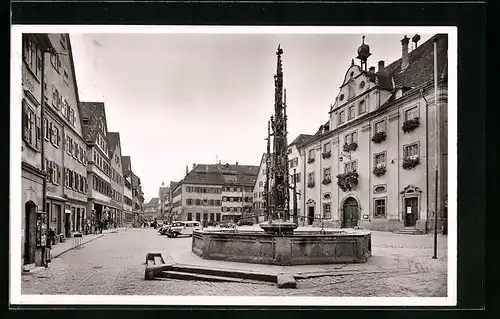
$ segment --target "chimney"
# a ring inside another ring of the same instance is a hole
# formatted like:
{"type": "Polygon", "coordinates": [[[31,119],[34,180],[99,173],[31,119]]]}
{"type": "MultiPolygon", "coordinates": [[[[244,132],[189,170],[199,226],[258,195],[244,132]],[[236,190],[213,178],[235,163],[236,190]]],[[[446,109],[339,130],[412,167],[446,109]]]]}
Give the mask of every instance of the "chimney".
{"type": "Polygon", "coordinates": [[[194,170],[196,165],[196,163],[193,163],[192,166],[193,171],[194,170]]]}
{"type": "Polygon", "coordinates": [[[408,49],[409,39],[405,34],[405,37],[401,40],[402,46],[402,55],[401,70],[403,70],[407,68],[409,62],[408,53],[409,52],[408,49]]]}
{"type": "Polygon", "coordinates": [[[236,165],[238,165],[238,162],[236,162],[236,165]]]}
{"type": "Polygon", "coordinates": [[[188,167],[188,165],[186,165],[186,176],[187,176],[189,172],[188,167]]]}
{"type": "Polygon", "coordinates": [[[414,45],[415,50],[418,46],[418,42],[421,38],[420,35],[416,34],[412,37],[412,41],[414,44],[414,45]]]}
{"type": "Polygon", "coordinates": [[[371,73],[375,73],[375,68],[376,67],[372,66],[369,68],[369,72],[371,73]]]}
{"type": "Polygon", "coordinates": [[[385,69],[385,62],[382,60],[378,62],[378,72],[383,72],[385,69]]]}

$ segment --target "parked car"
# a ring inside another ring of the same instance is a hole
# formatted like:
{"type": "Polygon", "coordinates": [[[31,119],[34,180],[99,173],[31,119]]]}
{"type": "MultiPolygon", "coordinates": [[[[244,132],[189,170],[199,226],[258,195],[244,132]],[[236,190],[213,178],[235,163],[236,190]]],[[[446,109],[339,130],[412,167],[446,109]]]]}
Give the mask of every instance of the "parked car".
{"type": "Polygon", "coordinates": [[[166,235],[168,230],[172,225],[170,224],[165,225],[161,226],[158,230],[159,234],[164,235],[166,235]]]}
{"type": "Polygon", "coordinates": [[[249,220],[245,220],[241,219],[243,220],[239,220],[237,224],[237,226],[251,226],[255,224],[251,221],[249,220]]]}
{"type": "Polygon", "coordinates": [[[171,227],[167,230],[167,233],[166,233],[168,237],[176,237],[180,235],[183,235],[192,236],[194,230],[199,230],[203,229],[203,228],[200,222],[196,221],[187,221],[185,222],[174,222],[171,227]]]}

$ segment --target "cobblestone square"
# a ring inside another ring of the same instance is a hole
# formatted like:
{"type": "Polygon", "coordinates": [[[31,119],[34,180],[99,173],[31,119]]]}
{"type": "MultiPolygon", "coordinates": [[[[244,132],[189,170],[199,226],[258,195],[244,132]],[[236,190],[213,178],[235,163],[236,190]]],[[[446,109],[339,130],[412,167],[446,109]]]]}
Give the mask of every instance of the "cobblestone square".
{"type": "Polygon", "coordinates": [[[145,256],[147,252],[160,252],[165,256],[182,254],[190,252],[191,238],[170,238],[160,235],[152,228],[142,229],[121,229],[115,233],[106,233],[102,237],[87,243],[80,249],[71,250],[52,260],[50,267],[33,274],[22,276],[22,294],[107,295],[176,295],[235,296],[319,296],[342,297],[445,297],[447,293],[447,255],[446,236],[439,236],[438,260],[432,259],[433,249],[433,237],[429,235],[406,235],[378,232],[372,232],[372,262],[383,268],[386,260],[397,261],[398,269],[380,273],[366,273],[360,272],[342,276],[327,276],[298,280],[297,289],[278,289],[276,285],[190,281],[168,279],[148,281],[144,280],[145,256]]]}

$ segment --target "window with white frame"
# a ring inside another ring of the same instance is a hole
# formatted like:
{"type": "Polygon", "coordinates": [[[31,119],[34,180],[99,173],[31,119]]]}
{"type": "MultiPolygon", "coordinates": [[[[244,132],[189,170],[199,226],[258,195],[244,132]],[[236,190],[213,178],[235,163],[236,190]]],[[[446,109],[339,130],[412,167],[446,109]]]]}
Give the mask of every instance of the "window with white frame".
{"type": "Polygon", "coordinates": [[[357,132],[355,131],[350,133],[346,135],[345,136],[345,143],[348,144],[357,143],[357,132]]]}
{"type": "Polygon", "coordinates": [[[328,142],[323,145],[323,149],[324,153],[332,152],[331,151],[331,144],[332,143],[328,142]]]}
{"type": "Polygon", "coordinates": [[[314,159],[315,157],[315,151],[316,150],[312,149],[308,151],[308,157],[309,161],[310,159],[314,159]]]}
{"type": "Polygon", "coordinates": [[[324,168],[323,173],[323,179],[326,180],[331,179],[331,167],[326,167],[328,168],[324,168]]]}
{"type": "Polygon", "coordinates": [[[331,219],[331,203],[323,203],[323,218],[326,219],[331,219]]]}
{"type": "Polygon", "coordinates": [[[386,199],[384,198],[378,199],[378,198],[374,200],[374,214],[373,212],[374,218],[385,218],[386,216],[386,199]]]}
{"type": "Polygon", "coordinates": [[[35,113],[28,105],[23,99],[23,138],[25,142],[32,146],[35,146],[36,142],[34,124],[35,126],[35,113]]]}
{"type": "Polygon", "coordinates": [[[374,128],[375,133],[387,132],[386,131],[386,124],[385,120],[383,120],[375,123],[374,128]]]}
{"type": "Polygon", "coordinates": [[[345,111],[341,111],[340,113],[339,111],[338,123],[341,124],[345,122],[345,111]]]}
{"type": "Polygon", "coordinates": [[[49,141],[50,137],[49,127],[48,120],[44,118],[43,123],[44,139],[48,141],[49,141]]]}
{"type": "Polygon", "coordinates": [[[359,102],[358,107],[358,113],[360,114],[364,114],[366,111],[366,105],[365,100],[363,100],[359,102]]]}
{"type": "Polygon", "coordinates": [[[418,114],[418,107],[416,106],[405,111],[405,121],[411,120],[419,117],[418,114]]]}
{"type": "Polygon", "coordinates": [[[350,161],[352,162],[345,163],[345,173],[352,172],[356,172],[357,168],[357,161],[350,161]]]}
{"type": "Polygon", "coordinates": [[[308,172],[308,183],[314,183],[315,181],[315,174],[314,172],[310,172],[309,174],[308,172]]]}
{"type": "Polygon", "coordinates": [[[419,156],[419,145],[418,143],[414,143],[414,144],[404,146],[404,158],[407,159],[417,159],[419,156]]]}
{"type": "Polygon", "coordinates": [[[354,118],[355,116],[355,108],[354,106],[350,106],[348,109],[348,120],[350,120],[354,118]]]}
{"type": "Polygon", "coordinates": [[[383,153],[375,154],[374,157],[375,167],[378,168],[385,167],[386,165],[386,154],[384,151],[383,153]]]}

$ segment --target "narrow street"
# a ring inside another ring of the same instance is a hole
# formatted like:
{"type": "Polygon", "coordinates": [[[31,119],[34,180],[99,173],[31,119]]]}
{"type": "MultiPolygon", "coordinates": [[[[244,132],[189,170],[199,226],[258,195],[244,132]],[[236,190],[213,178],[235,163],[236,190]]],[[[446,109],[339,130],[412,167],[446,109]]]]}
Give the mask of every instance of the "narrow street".
{"type": "Polygon", "coordinates": [[[170,238],[159,235],[153,228],[143,229],[130,228],[111,233],[88,243],[82,248],[69,251],[57,258],[53,259],[49,268],[33,274],[22,276],[22,294],[111,295],[183,295],[282,296],[349,296],[406,297],[417,296],[421,297],[446,296],[447,261],[446,236],[440,236],[439,241],[440,247],[437,260],[432,259],[432,235],[416,236],[377,232],[372,233],[373,256],[390,256],[402,263],[409,269],[409,273],[365,274],[311,278],[298,281],[297,289],[279,289],[274,285],[171,280],[161,280],[147,281],[143,279],[146,252],[161,252],[166,256],[173,250],[190,250],[191,238],[170,238]]]}

